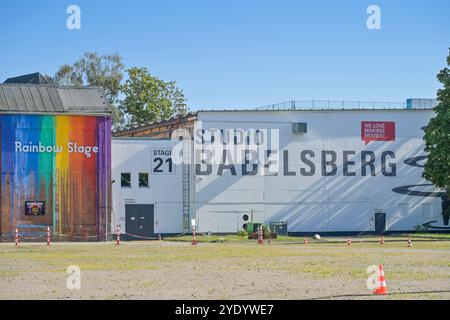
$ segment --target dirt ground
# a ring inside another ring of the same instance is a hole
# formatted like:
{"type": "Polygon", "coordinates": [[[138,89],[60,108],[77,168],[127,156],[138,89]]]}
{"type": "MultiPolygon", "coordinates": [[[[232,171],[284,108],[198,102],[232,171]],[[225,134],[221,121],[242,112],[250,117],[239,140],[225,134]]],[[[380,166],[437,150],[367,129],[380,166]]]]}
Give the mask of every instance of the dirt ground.
{"type": "Polygon", "coordinates": [[[109,243],[55,243],[48,247],[41,243],[21,243],[19,247],[9,243],[0,243],[0,299],[323,299],[450,299],[450,241],[415,241],[412,248],[408,248],[405,241],[391,242],[381,245],[375,242],[355,242],[349,247],[343,239],[334,243],[274,243],[261,246],[252,241],[244,243],[202,243],[194,247],[188,243],[159,241],[147,242],[122,242],[120,246],[109,243]],[[369,265],[383,264],[389,295],[385,296],[372,295],[366,284],[369,274],[365,271],[369,265]],[[69,290],[65,284],[69,275],[66,271],[71,264],[81,268],[81,289],[69,290]]]}

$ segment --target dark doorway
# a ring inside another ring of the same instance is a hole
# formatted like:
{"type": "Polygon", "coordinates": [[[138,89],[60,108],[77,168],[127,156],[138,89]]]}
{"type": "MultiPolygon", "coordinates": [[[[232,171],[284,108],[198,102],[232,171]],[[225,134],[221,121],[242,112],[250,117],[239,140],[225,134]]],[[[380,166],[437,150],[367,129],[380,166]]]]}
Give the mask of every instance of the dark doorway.
{"type": "Polygon", "coordinates": [[[155,238],[154,229],[154,204],[125,204],[126,227],[127,239],[132,240],[145,240],[145,238],[155,238]]]}
{"type": "Polygon", "coordinates": [[[382,235],[385,233],[386,229],[386,213],[384,212],[376,212],[375,215],[375,233],[378,235],[382,235]]]}

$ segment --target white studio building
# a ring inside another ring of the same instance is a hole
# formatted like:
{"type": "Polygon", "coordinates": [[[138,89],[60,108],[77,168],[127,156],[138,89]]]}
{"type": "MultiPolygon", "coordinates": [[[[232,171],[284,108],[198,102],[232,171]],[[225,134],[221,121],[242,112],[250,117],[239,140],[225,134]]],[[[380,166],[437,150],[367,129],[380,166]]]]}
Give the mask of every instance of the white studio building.
{"type": "Polygon", "coordinates": [[[192,126],[186,128],[193,138],[156,139],[115,137],[112,144],[113,208],[112,228],[119,224],[123,232],[140,237],[155,237],[159,234],[179,234],[191,232],[190,220],[195,219],[198,232],[234,233],[245,228],[251,223],[285,223],[289,234],[297,235],[310,233],[351,234],[413,231],[418,226],[426,225],[430,230],[446,230],[450,229],[442,214],[445,199],[443,190],[437,189],[422,177],[423,165],[426,160],[423,138],[425,126],[434,114],[431,108],[411,108],[394,109],[332,109],[212,111],[200,111],[195,114],[192,126]]]}

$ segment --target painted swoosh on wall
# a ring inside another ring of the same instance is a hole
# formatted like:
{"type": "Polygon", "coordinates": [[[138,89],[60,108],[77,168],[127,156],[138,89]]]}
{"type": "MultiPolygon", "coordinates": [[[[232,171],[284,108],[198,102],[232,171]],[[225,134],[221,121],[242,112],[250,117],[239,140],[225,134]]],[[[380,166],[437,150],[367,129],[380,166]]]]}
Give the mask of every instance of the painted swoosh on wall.
{"type": "MultiPolygon", "coordinates": [[[[412,196],[423,197],[437,197],[442,199],[442,211],[444,212],[446,207],[450,205],[450,202],[447,198],[447,193],[443,191],[421,191],[420,188],[433,186],[433,184],[417,184],[413,185],[409,185],[396,187],[391,190],[394,192],[400,194],[412,196]],[[412,190],[414,189],[420,189],[418,190],[412,190]]],[[[428,157],[425,155],[408,158],[404,160],[404,164],[420,168],[424,168],[424,163],[428,157]]],[[[423,224],[422,226],[429,229],[450,230],[450,227],[441,227],[433,226],[430,224],[438,222],[436,221],[432,221],[423,224]]],[[[444,218],[444,224],[448,226],[448,223],[444,218]]],[[[424,130],[426,127],[421,128],[424,130]]]]}
{"type": "Polygon", "coordinates": [[[400,186],[392,189],[393,192],[405,195],[415,196],[428,197],[438,197],[443,198],[441,197],[445,196],[445,192],[431,191],[410,190],[413,188],[428,187],[433,186],[433,184],[418,184],[414,185],[400,186]]]}
{"type": "Polygon", "coordinates": [[[433,223],[437,223],[437,221],[432,221],[422,224],[422,226],[428,229],[432,229],[445,230],[450,230],[450,228],[446,227],[442,227],[430,225],[433,223]]]}
{"type": "Polygon", "coordinates": [[[417,157],[412,157],[405,160],[404,159],[404,163],[408,165],[417,167],[424,168],[424,164],[419,162],[425,161],[427,158],[427,156],[415,156],[417,157]]]}

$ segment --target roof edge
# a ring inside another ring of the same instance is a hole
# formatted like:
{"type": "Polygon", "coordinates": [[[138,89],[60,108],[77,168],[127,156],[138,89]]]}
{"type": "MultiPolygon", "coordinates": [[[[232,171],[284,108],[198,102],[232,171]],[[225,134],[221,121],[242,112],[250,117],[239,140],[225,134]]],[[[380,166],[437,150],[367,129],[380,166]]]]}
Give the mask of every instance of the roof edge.
{"type": "Polygon", "coordinates": [[[111,113],[102,112],[98,112],[98,113],[90,111],[86,112],[82,111],[78,112],[71,111],[67,112],[62,111],[54,112],[49,112],[19,111],[1,111],[0,109],[0,115],[58,115],[65,116],[69,115],[78,116],[103,116],[112,117],[111,113]]]}
{"type": "Polygon", "coordinates": [[[299,109],[292,109],[276,110],[278,109],[270,110],[243,109],[230,109],[216,110],[212,109],[206,110],[197,110],[198,113],[208,113],[231,112],[237,112],[260,113],[264,113],[269,112],[267,113],[278,112],[308,112],[312,111],[321,112],[340,112],[345,111],[343,112],[354,111],[366,112],[381,111],[403,111],[407,112],[416,111],[433,111],[433,108],[414,108],[410,109],[404,108],[386,108],[384,109],[378,108],[353,109],[347,108],[349,109],[341,109],[335,108],[337,109],[329,108],[331,109],[323,108],[307,108],[303,109],[297,108],[299,109]]]}
{"type": "Polygon", "coordinates": [[[36,87],[47,87],[63,89],[99,89],[104,91],[104,87],[100,86],[64,86],[52,84],[43,84],[23,83],[0,83],[0,86],[14,86],[19,87],[23,86],[36,87]]]}

